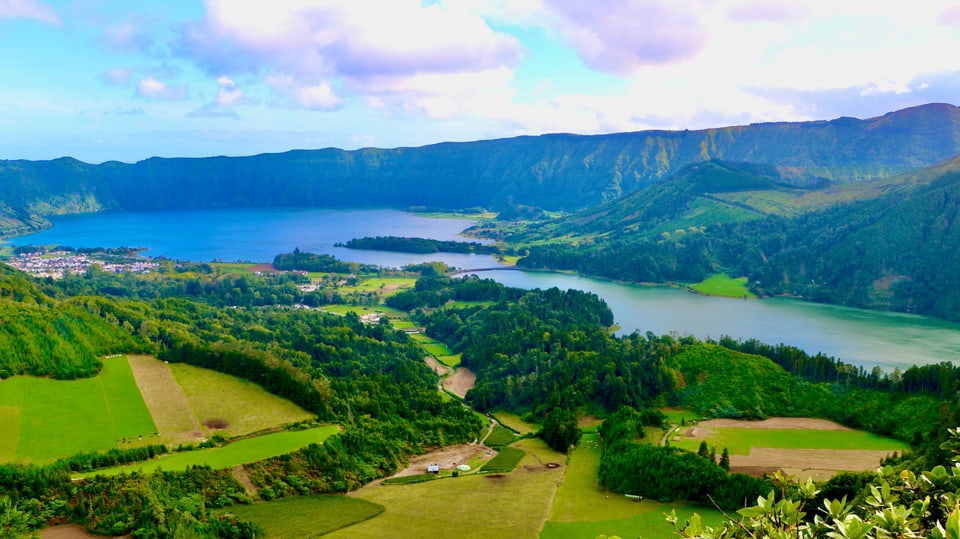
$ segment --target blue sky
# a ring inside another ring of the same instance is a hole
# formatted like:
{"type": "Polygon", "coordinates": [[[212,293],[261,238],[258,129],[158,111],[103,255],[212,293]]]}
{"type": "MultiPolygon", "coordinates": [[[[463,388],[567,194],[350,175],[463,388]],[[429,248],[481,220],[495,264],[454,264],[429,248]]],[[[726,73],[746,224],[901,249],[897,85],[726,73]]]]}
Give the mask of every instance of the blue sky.
{"type": "Polygon", "coordinates": [[[148,1],[81,0],[0,0],[0,159],[50,159],[66,155],[94,163],[110,160],[133,162],[153,156],[246,155],[300,148],[395,147],[556,132],[603,133],[649,129],[693,129],[761,122],[867,117],[928,102],[960,103],[960,4],[950,1],[888,2],[884,0],[453,0],[269,0],[148,1]]]}

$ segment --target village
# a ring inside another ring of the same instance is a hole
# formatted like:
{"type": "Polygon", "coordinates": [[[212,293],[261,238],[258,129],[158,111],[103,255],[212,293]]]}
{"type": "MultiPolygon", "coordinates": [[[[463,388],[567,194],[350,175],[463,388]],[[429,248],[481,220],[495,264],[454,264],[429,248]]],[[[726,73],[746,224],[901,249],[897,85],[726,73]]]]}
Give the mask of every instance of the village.
{"type": "Polygon", "coordinates": [[[127,272],[143,274],[158,270],[159,263],[146,260],[129,260],[121,262],[106,262],[85,254],[61,250],[56,251],[42,251],[18,254],[8,259],[6,263],[17,269],[38,277],[47,277],[58,279],[70,274],[84,273],[94,266],[98,266],[102,271],[116,273],[127,272]]]}

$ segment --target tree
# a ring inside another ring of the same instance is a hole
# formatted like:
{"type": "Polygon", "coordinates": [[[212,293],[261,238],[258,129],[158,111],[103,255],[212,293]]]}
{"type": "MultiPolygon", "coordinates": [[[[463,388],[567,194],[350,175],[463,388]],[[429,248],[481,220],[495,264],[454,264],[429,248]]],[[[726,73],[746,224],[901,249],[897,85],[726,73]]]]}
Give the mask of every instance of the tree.
{"type": "Polygon", "coordinates": [[[580,440],[582,433],[579,427],[576,414],[572,410],[556,409],[547,414],[540,436],[554,450],[566,453],[571,446],[575,446],[580,440]]]}
{"type": "Polygon", "coordinates": [[[728,450],[725,446],[722,451],[721,456],[719,463],[720,467],[727,471],[731,470],[730,469],[730,459],[728,450]]]}
{"type": "Polygon", "coordinates": [[[18,509],[9,497],[3,495],[0,499],[0,539],[19,539],[25,537],[30,533],[29,524],[29,515],[18,509]]]}

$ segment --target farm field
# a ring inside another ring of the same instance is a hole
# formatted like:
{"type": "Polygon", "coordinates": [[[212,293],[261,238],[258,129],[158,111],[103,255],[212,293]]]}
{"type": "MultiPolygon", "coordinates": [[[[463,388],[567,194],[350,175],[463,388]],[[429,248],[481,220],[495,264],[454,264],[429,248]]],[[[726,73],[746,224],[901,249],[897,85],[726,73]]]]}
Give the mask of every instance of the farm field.
{"type": "Polygon", "coordinates": [[[688,506],[682,503],[665,504],[647,500],[637,502],[620,495],[602,491],[597,483],[597,477],[602,449],[596,434],[585,434],[574,452],[569,456],[562,483],[557,491],[548,520],[541,535],[541,539],[593,539],[600,535],[617,535],[621,537],[665,538],[673,537],[673,527],[664,519],[664,514],[674,509],[681,521],[698,512],[707,524],[719,523],[723,518],[721,513],[712,509],[688,506]]]}
{"type": "Polygon", "coordinates": [[[129,365],[124,356],[105,358],[102,372],[95,378],[66,381],[27,377],[14,377],[0,382],[0,461],[42,463],[78,453],[159,443],[156,427],[138,390],[129,365]]]}
{"type": "Polygon", "coordinates": [[[211,370],[184,364],[170,364],[169,368],[182,389],[197,419],[205,428],[209,434],[220,434],[226,437],[240,436],[283,425],[311,419],[313,415],[291,402],[268,392],[255,383],[211,370]]]}
{"type": "Polygon", "coordinates": [[[703,440],[716,448],[718,455],[724,446],[731,453],[731,470],[758,475],[782,469],[788,473],[801,475],[800,480],[810,477],[816,480],[826,480],[837,471],[857,471],[874,469],[882,458],[910,447],[905,443],[866,432],[853,430],[825,420],[797,418],[773,418],[763,421],[711,420],[682,428],[671,440],[671,444],[695,452],[703,440]]]}
{"type": "Polygon", "coordinates": [[[565,456],[551,451],[541,440],[529,439],[513,444],[527,453],[512,473],[501,475],[471,475],[407,485],[370,485],[355,492],[351,496],[383,505],[387,510],[378,517],[334,532],[326,536],[332,538],[430,537],[455,537],[471,539],[502,538],[537,538],[548,511],[550,501],[561,479],[563,467],[549,468],[544,465],[549,462],[563,463],[565,456]]]}
{"type": "Polygon", "coordinates": [[[747,287],[747,277],[732,278],[725,274],[716,274],[699,283],[690,285],[691,288],[703,294],[726,297],[737,298],[747,297],[752,298],[756,297],[747,287]]]}
{"type": "Polygon", "coordinates": [[[169,471],[182,470],[194,465],[208,465],[216,469],[228,468],[292,452],[313,443],[320,443],[341,430],[336,424],[296,431],[284,431],[236,441],[221,447],[175,453],[141,463],[104,469],[75,476],[84,477],[98,475],[114,475],[136,471],[147,473],[161,469],[169,471]]]}
{"type": "Polygon", "coordinates": [[[521,434],[528,434],[537,432],[540,427],[534,424],[528,423],[526,422],[517,415],[502,411],[498,411],[492,414],[494,418],[504,426],[521,434]]]}
{"type": "Polygon", "coordinates": [[[251,521],[261,526],[266,533],[267,539],[296,539],[308,537],[317,537],[344,527],[376,517],[384,511],[384,507],[378,504],[351,497],[330,495],[328,496],[304,496],[280,499],[269,502],[234,506],[219,512],[233,514],[241,519],[251,521]]]}
{"type": "Polygon", "coordinates": [[[129,356],[139,386],[164,442],[173,446],[183,443],[195,443],[216,433],[226,437],[240,436],[312,418],[313,415],[285,399],[273,395],[254,383],[214,371],[184,364],[167,364],[150,356],[129,356]]]}

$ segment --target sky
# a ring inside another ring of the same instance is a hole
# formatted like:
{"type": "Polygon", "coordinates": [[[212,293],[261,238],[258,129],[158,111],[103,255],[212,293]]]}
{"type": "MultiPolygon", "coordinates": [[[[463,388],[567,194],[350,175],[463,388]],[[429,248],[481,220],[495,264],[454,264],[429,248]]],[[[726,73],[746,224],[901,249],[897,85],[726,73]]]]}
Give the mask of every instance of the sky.
{"type": "Polygon", "coordinates": [[[960,2],[933,0],[441,0],[0,0],[0,159],[51,159],[67,155],[93,164],[111,160],[134,162],[154,156],[185,157],[248,155],[294,149],[379,147],[388,148],[560,132],[590,134],[657,129],[697,129],[773,121],[827,120],[843,116],[866,118],[933,101],[960,105],[960,2]]]}

